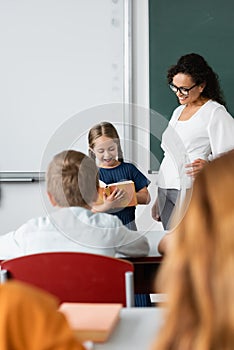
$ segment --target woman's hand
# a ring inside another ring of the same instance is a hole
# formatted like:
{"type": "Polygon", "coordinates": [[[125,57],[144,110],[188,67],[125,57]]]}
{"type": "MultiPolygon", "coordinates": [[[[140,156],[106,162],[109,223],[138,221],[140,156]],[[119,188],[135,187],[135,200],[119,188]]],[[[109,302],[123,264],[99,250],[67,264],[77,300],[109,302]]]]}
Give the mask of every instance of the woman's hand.
{"type": "Polygon", "coordinates": [[[191,163],[185,165],[186,168],[189,168],[189,170],[187,170],[186,174],[194,178],[198,175],[198,174],[208,162],[203,159],[198,158],[191,163]]]}
{"type": "Polygon", "coordinates": [[[160,215],[159,212],[158,200],[157,198],[154,204],[151,209],[151,214],[153,219],[157,221],[161,221],[160,215]]]}

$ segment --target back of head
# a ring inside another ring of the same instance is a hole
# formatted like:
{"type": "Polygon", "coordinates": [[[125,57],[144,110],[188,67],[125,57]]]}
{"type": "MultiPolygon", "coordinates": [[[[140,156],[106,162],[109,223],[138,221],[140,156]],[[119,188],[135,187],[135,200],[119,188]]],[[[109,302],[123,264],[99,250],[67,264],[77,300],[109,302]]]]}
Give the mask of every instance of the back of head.
{"type": "Polygon", "coordinates": [[[62,350],[84,350],[83,346],[77,341],[64,316],[58,310],[58,301],[50,294],[34,287],[17,281],[8,281],[0,286],[0,350],[41,350],[45,349],[62,350]]]}
{"type": "Polygon", "coordinates": [[[156,283],[168,296],[168,313],[164,327],[158,337],[155,349],[166,350],[172,349],[177,350],[229,350],[233,348],[234,320],[234,305],[233,301],[234,289],[233,277],[234,263],[234,151],[231,151],[213,161],[202,170],[195,180],[190,204],[184,217],[173,233],[173,241],[156,283]]]}
{"type": "Polygon", "coordinates": [[[117,131],[113,124],[112,124],[108,122],[101,122],[101,123],[94,125],[90,130],[88,135],[89,149],[89,155],[95,160],[95,156],[92,150],[95,146],[95,142],[99,137],[104,136],[106,137],[114,140],[118,147],[118,159],[121,163],[123,160],[123,154],[122,149],[120,143],[120,139],[117,131]]]}
{"type": "Polygon", "coordinates": [[[182,73],[191,76],[195,84],[199,85],[200,84],[205,82],[206,85],[202,93],[202,96],[213,100],[221,104],[225,105],[225,103],[222,92],[220,88],[218,75],[216,74],[201,55],[195,53],[192,53],[181,56],[176,64],[169,68],[167,76],[168,82],[169,84],[172,83],[173,77],[179,73],[182,73]]]}
{"type": "Polygon", "coordinates": [[[91,158],[80,152],[72,150],[64,151],[56,155],[51,162],[47,170],[47,191],[52,195],[58,206],[62,207],[77,206],[84,207],[91,206],[97,195],[98,179],[98,171],[94,161],[91,158]]]}

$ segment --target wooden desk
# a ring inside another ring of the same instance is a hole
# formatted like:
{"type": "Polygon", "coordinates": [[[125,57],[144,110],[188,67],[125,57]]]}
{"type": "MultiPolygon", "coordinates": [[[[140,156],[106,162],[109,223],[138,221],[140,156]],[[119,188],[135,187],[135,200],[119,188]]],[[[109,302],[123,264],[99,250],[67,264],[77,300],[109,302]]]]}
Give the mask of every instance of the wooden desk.
{"type": "Polygon", "coordinates": [[[155,277],[160,266],[162,261],[162,257],[159,253],[157,247],[158,249],[158,244],[161,239],[166,233],[166,231],[152,231],[145,233],[145,235],[149,242],[150,249],[148,257],[140,257],[136,258],[128,257],[122,258],[134,263],[134,286],[136,294],[150,294],[155,293],[154,285],[155,277]]]}
{"type": "Polygon", "coordinates": [[[125,259],[133,263],[134,267],[134,285],[135,293],[138,294],[150,294],[155,293],[154,283],[155,281],[155,277],[160,266],[162,261],[162,257],[146,257],[142,258],[127,258],[125,259]]]}
{"type": "Polygon", "coordinates": [[[121,310],[119,322],[111,335],[108,341],[104,343],[94,344],[94,350],[137,350],[150,349],[151,345],[155,338],[162,324],[163,316],[163,308],[145,308],[124,308],[121,310]]]}

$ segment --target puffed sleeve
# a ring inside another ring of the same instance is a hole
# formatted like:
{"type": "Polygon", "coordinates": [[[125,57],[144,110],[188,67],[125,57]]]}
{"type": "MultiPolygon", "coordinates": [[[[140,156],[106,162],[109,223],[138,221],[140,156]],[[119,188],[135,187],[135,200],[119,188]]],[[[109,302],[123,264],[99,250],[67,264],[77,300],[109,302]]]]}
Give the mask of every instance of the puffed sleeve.
{"type": "Polygon", "coordinates": [[[208,127],[208,131],[209,135],[212,154],[214,158],[225,152],[226,152],[234,148],[234,120],[230,114],[226,110],[223,106],[218,106],[220,107],[216,108],[211,119],[208,127]]]}

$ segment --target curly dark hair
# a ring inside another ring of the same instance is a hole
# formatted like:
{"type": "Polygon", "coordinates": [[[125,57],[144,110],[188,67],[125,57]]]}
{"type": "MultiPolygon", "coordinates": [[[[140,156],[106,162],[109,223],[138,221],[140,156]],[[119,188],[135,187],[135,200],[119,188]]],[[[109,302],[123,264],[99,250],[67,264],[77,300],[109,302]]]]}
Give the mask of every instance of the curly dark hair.
{"type": "Polygon", "coordinates": [[[220,87],[218,74],[216,74],[208,64],[203,57],[198,54],[194,53],[190,53],[180,57],[176,65],[171,66],[168,71],[167,76],[168,83],[171,84],[174,76],[180,73],[186,74],[191,76],[195,84],[200,84],[206,81],[206,85],[201,95],[204,97],[211,99],[225,106],[226,105],[222,91],[220,87]]]}

